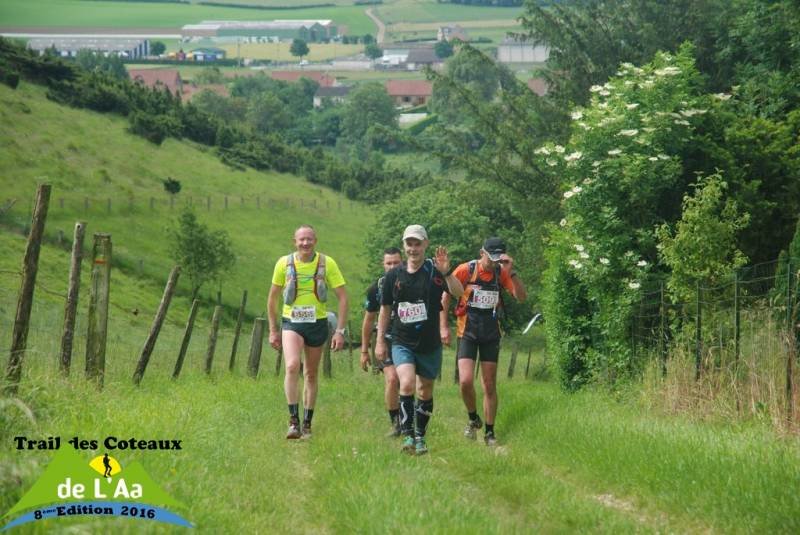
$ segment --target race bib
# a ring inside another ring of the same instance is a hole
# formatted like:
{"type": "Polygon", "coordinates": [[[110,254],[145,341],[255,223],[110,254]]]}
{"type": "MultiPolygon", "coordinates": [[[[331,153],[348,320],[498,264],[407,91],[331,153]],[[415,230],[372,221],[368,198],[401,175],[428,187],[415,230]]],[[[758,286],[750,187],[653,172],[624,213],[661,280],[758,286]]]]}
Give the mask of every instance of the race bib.
{"type": "Polygon", "coordinates": [[[397,311],[398,317],[402,323],[406,324],[419,322],[427,320],[427,312],[425,303],[419,302],[420,303],[399,302],[397,311]]]}
{"type": "Polygon", "coordinates": [[[497,291],[484,290],[480,289],[475,289],[473,292],[473,297],[470,303],[470,306],[481,309],[491,309],[495,308],[499,301],[499,292],[497,291]]]}
{"type": "Polygon", "coordinates": [[[305,305],[299,306],[293,306],[291,312],[291,323],[314,323],[317,321],[316,314],[316,309],[315,305],[305,305]]]}

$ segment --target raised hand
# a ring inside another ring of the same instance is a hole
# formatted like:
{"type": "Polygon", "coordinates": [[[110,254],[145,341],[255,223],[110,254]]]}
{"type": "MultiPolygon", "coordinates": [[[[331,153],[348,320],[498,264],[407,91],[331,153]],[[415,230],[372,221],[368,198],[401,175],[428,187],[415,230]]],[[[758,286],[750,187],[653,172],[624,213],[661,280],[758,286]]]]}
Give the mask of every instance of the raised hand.
{"type": "Polygon", "coordinates": [[[435,256],[434,261],[435,266],[441,273],[446,274],[449,270],[450,265],[450,261],[448,253],[447,248],[443,246],[438,246],[435,252],[435,256]]]}

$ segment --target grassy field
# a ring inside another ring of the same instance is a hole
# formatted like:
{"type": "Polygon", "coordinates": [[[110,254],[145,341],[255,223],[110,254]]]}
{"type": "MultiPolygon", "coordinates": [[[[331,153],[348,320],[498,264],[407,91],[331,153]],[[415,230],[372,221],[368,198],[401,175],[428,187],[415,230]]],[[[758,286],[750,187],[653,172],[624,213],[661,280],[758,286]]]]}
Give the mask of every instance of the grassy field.
{"type": "MultiPolygon", "coordinates": [[[[221,284],[225,304],[238,306],[242,290],[249,290],[248,312],[254,316],[264,310],[272,267],[279,256],[291,250],[291,233],[301,222],[317,226],[320,237],[319,249],[336,258],[349,284],[356,308],[365,287],[361,281],[364,259],[357,254],[363,229],[371,223],[368,209],[333,192],[291,175],[231,170],[205,147],[168,138],[160,148],[126,132],[126,119],[63,107],[46,100],[42,88],[23,84],[15,91],[0,85],[0,142],[5,149],[0,154],[0,182],[4,198],[17,198],[17,203],[3,219],[6,224],[19,229],[27,224],[37,182],[47,182],[54,186],[46,230],[48,238],[55,241],[60,229],[70,241],[75,220],[88,221],[87,234],[110,231],[114,245],[114,257],[118,265],[162,287],[172,265],[166,233],[184,203],[193,202],[200,220],[213,229],[224,229],[230,234],[238,263],[221,284]],[[172,208],[161,183],[167,176],[179,180],[183,186],[172,208]]],[[[204,296],[217,292],[211,285],[204,290],[204,296]]],[[[182,280],[179,289],[187,290],[189,280],[182,280]]]]}
{"type": "MultiPolygon", "coordinates": [[[[162,350],[177,341],[171,334],[164,340],[141,387],[130,386],[133,349],[126,334],[110,343],[106,386],[102,394],[85,384],[77,372],[69,381],[57,378],[54,355],[55,339],[43,320],[60,307],[46,304],[37,307],[20,399],[31,412],[28,417],[17,404],[4,411],[0,428],[0,510],[8,510],[41,474],[53,453],[12,450],[13,435],[103,438],[108,435],[182,439],[182,452],[111,452],[124,465],[139,460],[156,482],[187,507],[179,511],[203,533],[311,532],[550,533],[796,533],[800,528],[798,484],[800,480],[800,450],[796,442],[775,437],[767,428],[696,424],[651,413],[633,401],[615,402],[605,394],[588,391],[568,396],[551,383],[525,380],[520,372],[513,380],[499,374],[500,410],[496,426],[502,447],[492,450],[461,437],[466,418],[452,376],[452,353],[446,353],[443,382],[436,386],[434,415],[429,430],[430,455],[416,459],[400,454],[397,441],[382,436],[389,423],[382,406],[382,377],[348,369],[347,355],[334,356],[334,379],[322,379],[315,419],[315,437],[308,442],[288,443],[283,437],[286,419],[281,377],[273,375],[274,352],[264,351],[262,373],[256,381],[242,376],[241,365],[230,375],[218,361],[211,378],[200,373],[200,353],[191,351],[182,377],[176,383],[167,379],[172,364],[162,350]]],[[[140,520],[86,518],[37,522],[29,532],[46,534],[58,528],[84,532],[167,533],[178,530],[140,520]]],[[[504,373],[509,353],[503,352],[501,369],[504,373]]]]}
{"type": "MultiPolygon", "coordinates": [[[[279,43],[264,43],[242,44],[238,47],[238,52],[242,58],[261,59],[269,59],[275,61],[284,61],[298,63],[300,58],[290,53],[291,43],[283,42],[279,43]]],[[[364,45],[346,45],[338,43],[308,43],[309,53],[301,59],[314,62],[330,60],[339,57],[357,54],[364,50],[364,45]]],[[[237,44],[226,44],[219,47],[227,51],[227,57],[237,57],[237,44]]]]}
{"type": "Polygon", "coordinates": [[[33,3],[23,0],[4,0],[0,5],[0,20],[3,26],[54,26],[109,27],[119,28],[130,27],[179,28],[186,24],[198,23],[203,20],[261,20],[284,19],[331,19],[338,25],[345,25],[349,34],[360,35],[377,32],[374,23],[365,15],[363,6],[346,5],[316,8],[262,10],[258,9],[243,9],[193,4],[171,4],[123,2],[108,2],[88,0],[41,0],[33,3]]]}
{"type": "Polygon", "coordinates": [[[502,19],[515,19],[523,13],[523,9],[519,7],[510,8],[502,7],[491,7],[473,6],[445,3],[441,4],[433,1],[419,0],[406,0],[375,6],[374,11],[385,24],[410,23],[426,23],[495,20],[502,19]]]}

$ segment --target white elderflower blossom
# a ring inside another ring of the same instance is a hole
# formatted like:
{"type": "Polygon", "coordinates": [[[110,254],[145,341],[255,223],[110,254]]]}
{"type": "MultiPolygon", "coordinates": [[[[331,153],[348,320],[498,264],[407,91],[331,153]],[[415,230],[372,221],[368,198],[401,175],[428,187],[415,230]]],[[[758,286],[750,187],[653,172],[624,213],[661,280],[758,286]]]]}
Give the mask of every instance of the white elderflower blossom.
{"type": "Polygon", "coordinates": [[[566,226],[567,222],[567,220],[562,218],[559,223],[560,226],[562,227],[566,226]]]}
{"type": "Polygon", "coordinates": [[[624,129],[619,132],[619,135],[630,137],[634,136],[638,134],[638,130],[636,129],[624,129]]]}
{"type": "Polygon", "coordinates": [[[556,153],[564,153],[566,148],[560,145],[555,145],[554,149],[556,153]]]}
{"type": "Polygon", "coordinates": [[[654,86],[655,85],[655,81],[653,80],[648,80],[650,79],[646,80],[642,83],[642,86],[646,88],[650,88],[654,86]]]}
{"type": "Polygon", "coordinates": [[[570,190],[564,192],[563,196],[566,200],[567,199],[571,198],[574,194],[575,193],[570,190]]]}
{"type": "Polygon", "coordinates": [[[548,166],[556,166],[558,162],[556,160],[552,159],[547,159],[546,162],[548,166]]]}
{"type": "Polygon", "coordinates": [[[659,158],[657,157],[652,156],[647,159],[650,161],[655,162],[659,161],[659,158]]]}
{"type": "Polygon", "coordinates": [[[637,262],[637,266],[642,267],[643,267],[647,266],[647,262],[644,260],[639,260],[641,261],[637,262]]]}
{"type": "Polygon", "coordinates": [[[580,252],[579,254],[580,258],[584,259],[588,259],[589,258],[589,254],[585,252],[580,252]]]}
{"type": "Polygon", "coordinates": [[[608,265],[610,264],[610,260],[609,259],[605,257],[601,257],[599,260],[600,263],[604,265],[608,265]]]}
{"type": "Polygon", "coordinates": [[[690,126],[690,124],[688,121],[684,120],[675,120],[674,123],[680,125],[686,126],[690,126]]]}
{"type": "Polygon", "coordinates": [[[580,244],[573,244],[574,248],[579,252],[583,252],[584,250],[584,246],[580,244]]]}
{"type": "Polygon", "coordinates": [[[583,189],[579,186],[574,186],[571,191],[575,194],[577,194],[581,192],[582,190],[583,189]]]}
{"type": "Polygon", "coordinates": [[[608,151],[608,155],[613,156],[618,155],[622,153],[621,149],[613,149],[608,151]]]}
{"type": "Polygon", "coordinates": [[[681,73],[679,68],[673,66],[669,66],[662,69],[658,69],[653,72],[658,76],[673,76],[681,73]]]}
{"type": "Polygon", "coordinates": [[[580,111],[576,111],[571,113],[571,118],[574,120],[580,120],[583,116],[582,112],[580,111]]]}
{"type": "Polygon", "coordinates": [[[626,108],[629,110],[631,110],[636,109],[639,105],[639,103],[629,103],[631,104],[626,104],[626,108]]]}
{"type": "Polygon", "coordinates": [[[707,113],[707,110],[701,109],[688,109],[684,110],[681,110],[679,113],[685,117],[691,117],[695,115],[701,115],[707,113]]]}
{"type": "Polygon", "coordinates": [[[591,163],[592,167],[596,168],[600,166],[601,165],[601,161],[596,160],[591,163]]]}
{"type": "Polygon", "coordinates": [[[658,153],[658,158],[664,160],[670,159],[669,158],[669,156],[665,154],[661,153],[659,155],[658,153]]]}
{"type": "Polygon", "coordinates": [[[731,97],[731,95],[726,93],[717,93],[713,95],[714,97],[720,100],[725,101],[729,100],[731,97]]]}
{"type": "Polygon", "coordinates": [[[581,158],[582,156],[582,152],[578,151],[576,151],[564,157],[564,160],[568,162],[575,161],[581,158]]]}
{"type": "Polygon", "coordinates": [[[629,288],[635,290],[640,288],[640,283],[636,282],[629,282],[628,285],[629,288]]]}
{"type": "Polygon", "coordinates": [[[598,92],[602,90],[603,89],[602,86],[598,85],[592,85],[590,88],[590,92],[598,92]]]}
{"type": "Polygon", "coordinates": [[[586,178],[582,181],[583,184],[588,185],[592,184],[594,179],[586,178]]]}
{"type": "Polygon", "coordinates": [[[602,96],[606,97],[611,95],[610,91],[604,89],[598,92],[598,94],[602,96]]]}
{"type": "Polygon", "coordinates": [[[550,151],[547,147],[543,146],[539,148],[535,150],[534,149],[534,154],[549,155],[550,151]]]}
{"type": "Polygon", "coordinates": [[[624,254],[625,258],[634,256],[634,252],[629,250],[624,254]]]}

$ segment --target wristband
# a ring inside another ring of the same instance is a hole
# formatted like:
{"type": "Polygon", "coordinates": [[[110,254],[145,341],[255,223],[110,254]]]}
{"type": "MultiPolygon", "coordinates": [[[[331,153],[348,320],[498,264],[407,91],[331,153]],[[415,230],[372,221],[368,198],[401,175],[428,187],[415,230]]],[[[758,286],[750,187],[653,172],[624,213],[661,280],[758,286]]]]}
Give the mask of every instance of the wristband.
{"type": "Polygon", "coordinates": [[[336,330],[335,328],[335,334],[339,334],[343,336],[344,336],[346,329],[344,328],[340,328],[342,329],[337,328],[336,330]]]}

